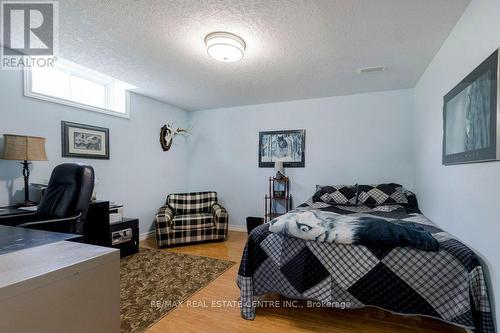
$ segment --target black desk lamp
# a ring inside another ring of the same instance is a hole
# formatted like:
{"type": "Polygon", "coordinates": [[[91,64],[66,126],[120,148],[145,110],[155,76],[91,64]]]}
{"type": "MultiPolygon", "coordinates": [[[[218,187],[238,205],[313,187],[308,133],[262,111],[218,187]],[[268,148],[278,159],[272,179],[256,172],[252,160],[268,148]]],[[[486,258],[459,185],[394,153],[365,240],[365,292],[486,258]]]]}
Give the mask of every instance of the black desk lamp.
{"type": "Polygon", "coordinates": [[[25,198],[24,202],[18,206],[33,206],[37,204],[29,200],[29,178],[30,172],[29,167],[30,161],[47,161],[47,158],[45,150],[45,138],[39,137],[4,134],[4,150],[3,159],[8,160],[19,160],[23,166],[23,170],[25,193],[25,198]]]}

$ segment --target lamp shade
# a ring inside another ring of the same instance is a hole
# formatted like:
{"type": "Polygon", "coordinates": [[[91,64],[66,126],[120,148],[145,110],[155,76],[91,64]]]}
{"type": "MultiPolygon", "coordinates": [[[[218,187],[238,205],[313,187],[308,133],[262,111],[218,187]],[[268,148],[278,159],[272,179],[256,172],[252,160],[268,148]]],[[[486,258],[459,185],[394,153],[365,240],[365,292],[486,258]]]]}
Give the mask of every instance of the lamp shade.
{"type": "Polygon", "coordinates": [[[274,168],[276,172],[279,172],[283,174],[284,172],[284,166],[283,161],[279,160],[274,162],[274,168]]]}
{"type": "Polygon", "coordinates": [[[46,161],[47,157],[45,149],[45,138],[40,137],[26,136],[4,134],[4,148],[3,159],[9,160],[32,161],[46,161]]]}

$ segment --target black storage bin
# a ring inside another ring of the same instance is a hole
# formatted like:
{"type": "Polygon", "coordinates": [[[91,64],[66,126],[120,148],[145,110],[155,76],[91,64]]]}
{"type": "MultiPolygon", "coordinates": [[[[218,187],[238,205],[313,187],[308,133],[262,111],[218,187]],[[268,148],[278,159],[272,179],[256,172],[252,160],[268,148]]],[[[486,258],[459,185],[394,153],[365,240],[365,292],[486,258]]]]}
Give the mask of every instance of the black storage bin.
{"type": "Polygon", "coordinates": [[[252,230],[262,224],[263,224],[264,220],[263,218],[259,217],[248,217],[246,218],[247,228],[247,233],[250,234],[252,230]]]}

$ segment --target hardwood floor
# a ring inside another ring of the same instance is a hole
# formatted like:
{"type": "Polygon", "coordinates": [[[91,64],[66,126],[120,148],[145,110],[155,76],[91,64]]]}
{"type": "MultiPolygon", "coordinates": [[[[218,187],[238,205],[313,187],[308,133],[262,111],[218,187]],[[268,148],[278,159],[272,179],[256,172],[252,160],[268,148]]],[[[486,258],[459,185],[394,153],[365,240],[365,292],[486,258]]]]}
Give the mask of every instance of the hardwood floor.
{"type": "MultiPolygon", "coordinates": [[[[147,333],[184,332],[280,332],[297,332],[374,333],[382,332],[387,333],[407,333],[411,332],[426,333],[463,333],[465,330],[431,319],[406,316],[398,316],[382,310],[369,308],[365,309],[353,310],[277,308],[258,308],[255,321],[248,321],[241,318],[238,307],[200,307],[206,304],[210,305],[213,300],[220,301],[237,301],[239,296],[239,290],[235,281],[239,262],[246,240],[246,233],[238,232],[230,232],[227,242],[196,245],[164,249],[168,251],[225,259],[237,262],[234,266],[189,299],[190,305],[175,309],[161,320],[148,329],[147,333]]],[[[154,238],[142,241],[141,246],[145,247],[156,248],[154,238]]],[[[280,296],[273,295],[269,298],[275,298],[280,296]]]]}

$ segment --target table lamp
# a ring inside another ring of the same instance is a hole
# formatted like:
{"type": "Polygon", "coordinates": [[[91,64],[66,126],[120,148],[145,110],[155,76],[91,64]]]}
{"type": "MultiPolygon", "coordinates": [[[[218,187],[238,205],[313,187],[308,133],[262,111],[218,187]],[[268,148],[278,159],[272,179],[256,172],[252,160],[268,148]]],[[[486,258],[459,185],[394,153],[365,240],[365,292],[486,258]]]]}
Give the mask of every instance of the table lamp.
{"type": "Polygon", "coordinates": [[[282,160],[278,160],[274,162],[274,168],[276,172],[276,179],[281,180],[284,176],[284,164],[282,160]]]}
{"type": "Polygon", "coordinates": [[[31,163],[27,161],[47,161],[47,158],[45,148],[45,138],[39,137],[4,134],[4,148],[3,159],[8,160],[17,160],[22,161],[23,169],[25,197],[24,203],[23,203],[18,206],[33,206],[37,204],[29,200],[29,177],[30,173],[29,166],[31,163]]]}

